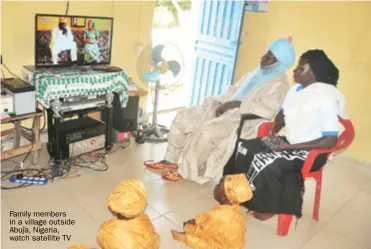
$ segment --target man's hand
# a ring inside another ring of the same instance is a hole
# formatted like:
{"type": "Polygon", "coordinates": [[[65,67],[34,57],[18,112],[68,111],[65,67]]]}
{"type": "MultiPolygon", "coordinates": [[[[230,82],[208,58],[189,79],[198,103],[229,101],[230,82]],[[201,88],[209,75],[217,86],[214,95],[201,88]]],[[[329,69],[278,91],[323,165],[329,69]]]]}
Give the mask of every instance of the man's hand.
{"type": "Polygon", "coordinates": [[[173,239],[181,242],[185,242],[185,233],[183,232],[178,232],[174,230],[171,230],[171,232],[173,239]]]}
{"type": "Polygon", "coordinates": [[[229,101],[219,106],[216,110],[216,116],[219,116],[223,114],[229,110],[236,108],[239,108],[241,104],[241,102],[239,101],[229,101]]]}

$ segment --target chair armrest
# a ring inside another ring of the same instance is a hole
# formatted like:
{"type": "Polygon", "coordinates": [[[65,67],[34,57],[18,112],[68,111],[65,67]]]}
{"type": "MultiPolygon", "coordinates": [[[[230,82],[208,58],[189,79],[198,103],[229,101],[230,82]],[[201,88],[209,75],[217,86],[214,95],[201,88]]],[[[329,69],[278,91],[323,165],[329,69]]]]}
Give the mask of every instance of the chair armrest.
{"type": "Polygon", "coordinates": [[[339,143],[334,147],[330,149],[312,150],[309,153],[306,159],[302,169],[302,174],[305,179],[309,174],[312,168],[314,162],[317,157],[318,156],[322,154],[328,154],[341,151],[345,149],[349,146],[349,143],[346,143],[345,141],[339,143]]]}
{"type": "Polygon", "coordinates": [[[317,157],[322,154],[327,154],[335,152],[335,150],[333,149],[324,149],[322,150],[311,150],[308,155],[305,161],[301,171],[304,179],[309,176],[310,173],[314,163],[317,157]]]}

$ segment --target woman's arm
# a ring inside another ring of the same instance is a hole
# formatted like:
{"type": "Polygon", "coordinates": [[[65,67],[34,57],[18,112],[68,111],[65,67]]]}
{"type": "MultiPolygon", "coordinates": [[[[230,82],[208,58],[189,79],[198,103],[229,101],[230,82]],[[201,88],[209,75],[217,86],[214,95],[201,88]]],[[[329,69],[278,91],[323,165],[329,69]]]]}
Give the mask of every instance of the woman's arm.
{"type": "Polygon", "coordinates": [[[99,41],[99,33],[97,30],[95,34],[96,36],[96,42],[98,45],[99,41]]]}
{"type": "Polygon", "coordinates": [[[84,33],[83,37],[83,41],[84,43],[88,43],[87,37],[85,33],[84,33]]]}
{"type": "Polygon", "coordinates": [[[274,123],[269,133],[270,136],[274,136],[279,133],[281,129],[285,126],[284,114],[282,110],[276,115],[274,122],[274,123]]]}
{"type": "Polygon", "coordinates": [[[87,39],[87,37],[85,33],[83,37],[83,42],[87,44],[93,44],[97,43],[97,42],[93,40],[94,41],[87,39]]]}
{"type": "Polygon", "coordinates": [[[307,142],[296,144],[290,144],[286,142],[282,141],[280,142],[278,150],[307,150],[330,149],[336,145],[337,141],[337,136],[323,136],[323,137],[307,142]]]}

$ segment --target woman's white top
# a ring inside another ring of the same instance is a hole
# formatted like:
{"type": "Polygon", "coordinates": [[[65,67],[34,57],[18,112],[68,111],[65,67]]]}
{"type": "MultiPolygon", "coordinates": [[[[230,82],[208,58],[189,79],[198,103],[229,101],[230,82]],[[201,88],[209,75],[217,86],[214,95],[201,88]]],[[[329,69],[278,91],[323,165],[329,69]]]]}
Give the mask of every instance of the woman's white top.
{"type": "Polygon", "coordinates": [[[300,83],[290,88],[283,103],[281,111],[284,113],[285,119],[285,131],[287,139],[291,144],[301,143],[311,141],[326,136],[338,136],[340,125],[339,126],[338,116],[345,118],[345,101],[343,96],[335,86],[323,83],[314,83],[304,88],[300,83]]]}

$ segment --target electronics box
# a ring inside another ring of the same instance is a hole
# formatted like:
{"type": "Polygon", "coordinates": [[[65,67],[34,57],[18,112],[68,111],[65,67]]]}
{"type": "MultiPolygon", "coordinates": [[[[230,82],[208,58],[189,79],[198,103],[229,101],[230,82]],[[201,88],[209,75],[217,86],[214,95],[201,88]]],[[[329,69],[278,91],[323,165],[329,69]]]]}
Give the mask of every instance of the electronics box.
{"type": "Polygon", "coordinates": [[[35,87],[28,83],[20,79],[16,78],[12,78],[8,79],[5,79],[3,85],[5,92],[13,98],[13,111],[15,115],[22,115],[36,112],[36,92],[35,87]]]}
{"type": "MultiPolygon", "coordinates": [[[[66,121],[61,124],[60,131],[60,144],[58,145],[59,149],[60,147],[62,160],[101,149],[104,149],[106,140],[105,139],[106,128],[105,124],[89,117],[84,117],[82,118],[74,119],[66,121]]],[[[49,137],[49,142],[55,145],[56,140],[52,137],[49,137]]],[[[53,150],[51,154],[54,159],[56,159],[53,150]]],[[[54,129],[53,133],[56,131],[54,129]]]]}
{"type": "Polygon", "coordinates": [[[1,96],[1,114],[5,114],[3,113],[9,114],[14,112],[13,107],[13,97],[7,94],[1,96]]]}

